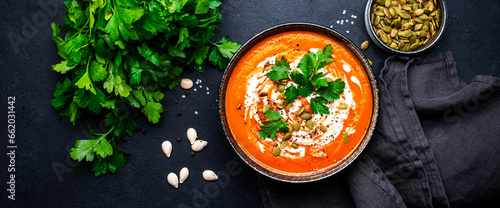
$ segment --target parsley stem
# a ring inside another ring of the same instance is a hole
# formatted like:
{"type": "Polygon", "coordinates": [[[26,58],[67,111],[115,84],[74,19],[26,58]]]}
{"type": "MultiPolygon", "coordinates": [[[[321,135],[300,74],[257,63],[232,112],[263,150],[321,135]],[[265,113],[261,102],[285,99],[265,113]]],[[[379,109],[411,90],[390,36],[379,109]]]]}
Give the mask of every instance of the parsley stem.
{"type": "Polygon", "coordinates": [[[197,22],[202,22],[209,21],[217,17],[218,15],[219,17],[219,12],[216,12],[218,13],[213,16],[209,18],[200,20],[197,22]]]}

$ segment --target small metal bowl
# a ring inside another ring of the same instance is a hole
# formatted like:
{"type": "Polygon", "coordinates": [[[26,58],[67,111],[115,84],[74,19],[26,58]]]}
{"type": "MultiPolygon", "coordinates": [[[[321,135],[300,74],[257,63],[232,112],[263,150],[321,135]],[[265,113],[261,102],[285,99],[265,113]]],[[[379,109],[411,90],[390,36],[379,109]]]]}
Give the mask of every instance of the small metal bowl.
{"type": "Polygon", "coordinates": [[[440,27],[437,31],[435,35],[431,37],[431,39],[424,45],[412,51],[406,51],[396,50],[390,47],[383,42],[376,34],[372,26],[371,21],[371,7],[375,0],[368,0],[366,5],[364,18],[365,24],[366,29],[371,39],[378,47],[386,52],[398,55],[411,56],[417,55],[422,53],[428,50],[437,44],[437,43],[443,35],[447,20],[447,12],[446,5],[444,0],[437,0],[438,7],[440,12],[440,27]]]}
{"type": "Polygon", "coordinates": [[[316,181],[333,175],[348,166],[351,162],[355,160],[365,147],[370,139],[373,132],[378,114],[378,91],[374,77],[367,59],[359,49],[349,40],[338,32],[319,25],[308,23],[289,23],[275,26],[257,34],[240,47],[229,63],[222,78],[219,93],[219,112],[222,125],[227,138],[232,147],[242,160],[255,170],[260,173],[276,180],[294,183],[302,183],[316,181]],[[275,170],[269,168],[249,155],[239,143],[233,134],[228,122],[227,117],[225,100],[230,98],[226,96],[226,92],[229,91],[228,86],[229,81],[236,66],[245,54],[253,47],[260,42],[271,36],[290,31],[308,31],[324,35],[333,39],[346,46],[360,62],[367,75],[371,87],[373,104],[371,120],[366,129],[365,135],[351,153],[329,167],[315,172],[294,174],[275,170]]]}

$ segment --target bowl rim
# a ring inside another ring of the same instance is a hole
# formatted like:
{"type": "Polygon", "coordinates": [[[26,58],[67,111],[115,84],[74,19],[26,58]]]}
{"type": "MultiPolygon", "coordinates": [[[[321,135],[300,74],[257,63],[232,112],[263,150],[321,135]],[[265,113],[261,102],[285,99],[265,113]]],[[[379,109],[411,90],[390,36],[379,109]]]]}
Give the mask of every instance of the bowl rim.
{"type": "Polygon", "coordinates": [[[413,51],[402,51],[391,48],[381,41],[379,37],[377,37],[376,33],[371,26],[371,18],[370,20],[371,6],[374,1],[372,0],[368,0],[367,4],[366,4],[364,17],[365,27],[370,38],[379,48],[386,52],[392,53],[393,54],[400,55],[413,56],[421,54],[427,51],[436,45],[442,37],[445,30],[447,19],[447,9],[446,5],[445,0],[435,0],[440,4],[442,13],[442,17],[441,26],[435,36],[431,37],[430,43],[427,45],[417,50],[413,51]]]}
{"type": "Polygon", "coordinates": [[[284,182],[295,183],[303,183],[317,181],[326,178],[335,174],[342,170],[354,161],[364,149],[370,140],[373,133],[378,115],[379,102],[378,89],[376,85],[376,81],[367,58],[355,44],[344,36],[336,31],[326,27],[312,23],[302,22],[292,22],[290,23],[278,24],[262,31],[253,36],[240,47],[235,53],[229,62],[221,79],[219,90],[218,104],[220,120],[225,134],[232,148],[242,160],[252,168],[261,174],[273,179],[284,182]],[[225,106],[225,94],[227,90],[226,86],[235,67],[237,62],[256,44],[268,37],[288,31],[308,31],[318,33],[334,39],[343,44],[358,58],[366,73],[370,84],[372,95],[372,116],[369,125],[366,130],[365,134],[361,141],[350,154],[345,157],[341,160],[324,169],[318,171],[291,175],[278,172],[266,167],[266,165],[258,162],[246,153],[233,136],[226,117],[225,106]]]}

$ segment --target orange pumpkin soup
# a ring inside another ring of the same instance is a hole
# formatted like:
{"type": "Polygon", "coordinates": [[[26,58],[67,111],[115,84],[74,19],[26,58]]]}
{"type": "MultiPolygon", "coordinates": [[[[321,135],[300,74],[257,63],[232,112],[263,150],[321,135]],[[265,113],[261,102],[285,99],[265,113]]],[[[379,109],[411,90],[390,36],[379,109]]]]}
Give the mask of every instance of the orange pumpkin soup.
{"type": "Polygon", "coordinates": [[[361,63],[351,51],[342,44],[331,38],[317,33],[300,31],[289,31],[272,36],[262,41],[249,50],[238,62],[228,82],[225,101],[227,120],[231,132],[236,139],[238,145],[252,158],[272,170],[293,174],[314,172],[330,167],[351,153],[360,143],[370,124],[373,106],[371,83],[361,63]],[[288,105],[285,104],[284,88],[297,84],[290,80],[286,81],[273,81],[266,75],[270,70],[270,66],[276,66],[283,56],[289,63],[289,71],[299,70],[298,66],[302,58],[308,53],[319,51],[329,44],[333,48],[331,58],[333,62],[318,70],[329,82],[339,79],[345,83],[343,92],[339,94],[339,98],[325,105],[329,110],[328,114],[314,113],[311,109],[311,101],[315,96],[299,97],[288,105]],[[288,133],[277,131],[275,138],[262,138],[259,134],[265,122],[269,120],[264,113],[268,111],[279,112],[282,122],[287,122],[289,129],[288,133]],[[307,113],[309,116],[300,116],[307,113]]]}

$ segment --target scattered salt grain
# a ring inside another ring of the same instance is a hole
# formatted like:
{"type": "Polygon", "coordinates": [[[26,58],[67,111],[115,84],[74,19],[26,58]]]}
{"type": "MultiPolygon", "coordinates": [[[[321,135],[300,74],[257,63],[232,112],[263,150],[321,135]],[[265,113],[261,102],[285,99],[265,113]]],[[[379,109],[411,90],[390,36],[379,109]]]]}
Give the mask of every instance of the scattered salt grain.
{"type": "Polygon", "coordinates": [[[342,14],[346,14],[346,10],[343,10],[342,14]]]}
{"type": "Polygon", "coordinates": [[[183,95],[180,97],[184,98],[187,96],[183,95]]]}
{"type": "Polygon", "coordinates": [[[198,111],[194,111],[194,112],[197,116],[198,112],[198,111]]]}
{"type": "Polygon", "coordinates": [[[348,29],[346,32],[347,33],[349,33],[348,29]]]}
{"type": "Polygon", "coordinates": [[[193,91],[197,91],[196,87],[195,89],[194,87],[193,91]]]}

